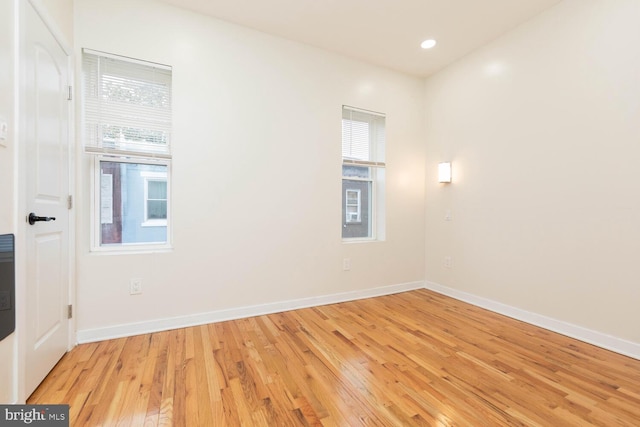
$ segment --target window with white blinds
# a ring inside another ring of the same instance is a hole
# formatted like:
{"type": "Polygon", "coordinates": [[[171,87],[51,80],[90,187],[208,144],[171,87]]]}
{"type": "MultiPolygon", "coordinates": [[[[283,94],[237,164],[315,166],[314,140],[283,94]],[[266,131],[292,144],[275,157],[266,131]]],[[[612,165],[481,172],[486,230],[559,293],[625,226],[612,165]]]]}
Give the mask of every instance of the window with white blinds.
{"type": "Polygon", "coordinates": [[[84,49],[83,54],[83,65],[84,137],[85,151],[89,153],[126,155],[148,157],[170,158],[171,129],[172,125],[171,92],[172,67],[84,49]]]}
{"type": "Polygon", "coordinates": [[[82,118],[83,128],[82,132],[85,152],[94,156],[93,168],[94,178],[93,192],[92,251],[146,251],[151,247],[159,249],[170,249],[171,207],[171,185],[172,77],[172,67],[140,60],[84,49],[83,54],[82,118]]]}
{"type": "Polygon", "coordinates": [[[347,106],[343,106],[342,117],[342,151],[343,163],[348,164],[357,164],[371,166],[384,167],[385,118],[384,114],[367,111],[347,106]]]}
{"type": "Polygon", "coordinates": [[[384,191],[385,169],[385,115],[348,106],[343,106],[342,115],[342,238],[346,240],[382,240],[384,236],[384,191]]]}

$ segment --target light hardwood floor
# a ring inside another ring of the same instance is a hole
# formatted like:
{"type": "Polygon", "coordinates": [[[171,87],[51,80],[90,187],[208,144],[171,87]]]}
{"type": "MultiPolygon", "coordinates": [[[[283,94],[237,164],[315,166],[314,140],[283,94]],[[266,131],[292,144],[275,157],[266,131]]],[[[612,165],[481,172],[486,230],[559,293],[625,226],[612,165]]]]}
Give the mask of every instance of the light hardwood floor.
{"type": "Polygon", "coordinates": [[[419,290],[388,296],[81,345],[66,355],[29,399],[29,403],[70,403],[72,426],[150,426],[157,425],[192,426],[286,426],[309,425],[346,426],[523,426],[640,426],[640,362],[428,291],[419,290]]]}

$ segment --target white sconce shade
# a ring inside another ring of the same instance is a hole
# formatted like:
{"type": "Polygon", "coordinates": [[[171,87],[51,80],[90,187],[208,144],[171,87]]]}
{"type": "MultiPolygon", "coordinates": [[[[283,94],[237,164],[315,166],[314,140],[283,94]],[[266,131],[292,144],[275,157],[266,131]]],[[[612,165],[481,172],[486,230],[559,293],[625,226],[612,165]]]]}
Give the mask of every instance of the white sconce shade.
{"type": "Polygon", "coordinates": [[[438,182],[443,183],[450,183],[452,179],[451,164],[451,162],[442,162],[444,163],[439,163],[438,168],[438,182]]]}

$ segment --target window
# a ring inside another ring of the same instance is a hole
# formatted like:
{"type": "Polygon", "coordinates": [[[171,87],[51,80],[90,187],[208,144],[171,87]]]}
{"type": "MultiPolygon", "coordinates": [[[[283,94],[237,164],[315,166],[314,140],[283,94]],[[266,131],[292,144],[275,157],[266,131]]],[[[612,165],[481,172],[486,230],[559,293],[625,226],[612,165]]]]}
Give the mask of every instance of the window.
{"type": "Polygon", "coordinates": [[[144,221],[143,226],[166,226],[167,214],[167,185],[166,172],[143,172],[142,175],[144,179],[144,221]]]}
{"type": "Polygon", "coordinates": [[[345,219],[347,223],[361,223],[361,190],[347,189],[346,192],[346,217],[345,219]]]}
{"type": "Polygon", "coordinates": [[[147,179],[145,187],[145,221],[161,220],[166,224],[167,212],[167,184],[166,179],[162,180],[154,179],[147,179]]]}
{"type": "Polygon", "coordinates": [[[168,164],[156,163],[142,163],[138,160],[127,160],[119,159],[115,161],[102,158],[97,158],[100,179],[99,202],[99,210],[100,224],[98,240],[103,248],[107,247],[130,246],[144,244],[163,244],[167,243],[168,193],[167,177],[168,173],[168,164]]]}
{"type": "Polygon", "coordinates": [[[342,191],[343,195],[342,206],[342,239],[383,239],[384,235],[384,193],[385,115],[343,105],[342,122],[342,191]]]}
{"type": "Polygon", "coordinates": [[[95,183],[94,188],[94,249],[135,249],[153,246],[169,247],[170,205],[170,172],[171,156],[170,147],[171,125],[171,67],[93,51],[83,50],[83,135],[85,152],[94,156],[95,183]]]}

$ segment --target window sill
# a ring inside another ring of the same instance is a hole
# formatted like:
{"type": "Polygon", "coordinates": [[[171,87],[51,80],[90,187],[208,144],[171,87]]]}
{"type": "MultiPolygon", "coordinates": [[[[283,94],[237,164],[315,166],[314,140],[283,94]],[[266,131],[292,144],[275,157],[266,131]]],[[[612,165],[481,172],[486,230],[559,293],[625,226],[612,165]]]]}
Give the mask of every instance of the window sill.
{"type": "Polygon", "coordinates": [[[381,243],[385,241],[383,240],[382,240],[374,238],[349,238],[347,239],[342,239],[342,243],[345,244],[349,244],[370,243],[374,243],[379,242],[381,243]]]}
{"type": "Polygon", "coordinates": [[[123,244],[125,245],[104,246],[91,248],[90,253],[94,255],[124,255],[145,254],[168,253],[173,251],[173,246],[166,244],[150,244],[146,245],[136,244],[123,244]]]}
{"type": "Polygon", "coordinates": [[[142,223],[141,222],[141,227],[167,227],[167,220],[148,220],[142,223]]]}

